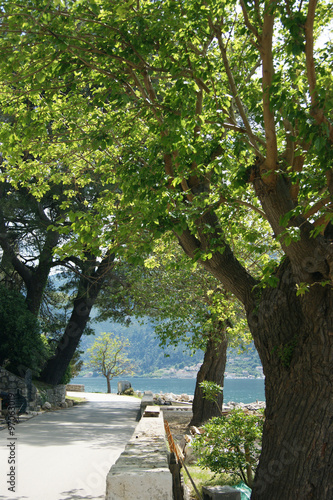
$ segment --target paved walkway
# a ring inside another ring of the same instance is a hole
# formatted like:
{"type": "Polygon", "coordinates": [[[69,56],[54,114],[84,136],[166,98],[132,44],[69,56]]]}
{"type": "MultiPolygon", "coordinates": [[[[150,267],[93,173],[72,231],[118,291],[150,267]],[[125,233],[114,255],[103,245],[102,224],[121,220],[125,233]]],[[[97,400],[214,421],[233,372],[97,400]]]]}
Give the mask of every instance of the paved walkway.
{"type": "Polygon", "coordinates": [[[133,397],[90,393],[81,393],[89,402],[79,406],[42,414],[17,425],[15,429],[15,443],[10,436],[7,429],[0,431],[0,500],[96,500],[105,498],[106,476],[111,466],[118,458],[134,431],[140,401],[133,397]],[[8,491],[7,475],[10,471],[10,463],[11,443],[16,462],[15,467],[15,492],[8,491]]]}

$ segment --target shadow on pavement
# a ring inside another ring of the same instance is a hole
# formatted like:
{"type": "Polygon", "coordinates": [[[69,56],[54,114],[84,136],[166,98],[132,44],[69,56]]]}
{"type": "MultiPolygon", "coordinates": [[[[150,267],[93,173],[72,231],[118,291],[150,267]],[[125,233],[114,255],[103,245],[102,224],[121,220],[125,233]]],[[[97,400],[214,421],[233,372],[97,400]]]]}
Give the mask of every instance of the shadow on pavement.
{"type": "Polygon", "coordinates": [[[138,404],[132,405],[126,408],[117,406],[111,403],[89,402],[81,406],[76,406],[71,408],[45,413],[18,425],[16,429],[19,442],[33,446],[39,447],[46,443],[50,446],[63,446],[77,442],[83,442],[90,443],[88,446],[96,449],[120,444],[128,440],[129,429],[134,429],[133,424],[136,420],[138,409],[138,404]],[[113,431],[108,436],[108,428],[113,431]]]}
{"type": "Polygon", "coordinates": [[[30,497],[24,496],[14,497],[0,496],[0,500],[22,500],[27,499],[30,497]]]}
{"type": "MultiPolygon", "coordinates": [[[[92,500],[105,499],[105,495],[101,495],[97,497],[96,496],[86,495],[82,496],[79,491],[80,490],[72,490],[70,491],[62,492],[61,495],[69,495],[60,499],[63,500],[92,500]]],[[[1,500],[1,496],[0,499],[1,500]]]]}

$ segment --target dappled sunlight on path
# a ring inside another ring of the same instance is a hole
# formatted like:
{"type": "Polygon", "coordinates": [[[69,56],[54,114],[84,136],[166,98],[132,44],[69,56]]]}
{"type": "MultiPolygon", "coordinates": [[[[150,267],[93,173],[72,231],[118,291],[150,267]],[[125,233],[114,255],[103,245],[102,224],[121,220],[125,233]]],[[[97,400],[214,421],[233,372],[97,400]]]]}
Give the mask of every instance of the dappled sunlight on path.
{"type": "MultiPolygon", "coordinates": [[[[71,408],[44,413],[16,426],[17,445],[15,492],[8,491],[6,475],[9,467],[7,442],[9,437],[7,429],[0,431],[0,500],[95,500],[104,498],[107,473],[122,451],[134,430],[140,403],[138,399],[130,397],[104,394],[75,393],[75,395],[87,399],[86,403],[71,408]]],[[[74,396],[70,392],[67,397],[74,396]]]]}

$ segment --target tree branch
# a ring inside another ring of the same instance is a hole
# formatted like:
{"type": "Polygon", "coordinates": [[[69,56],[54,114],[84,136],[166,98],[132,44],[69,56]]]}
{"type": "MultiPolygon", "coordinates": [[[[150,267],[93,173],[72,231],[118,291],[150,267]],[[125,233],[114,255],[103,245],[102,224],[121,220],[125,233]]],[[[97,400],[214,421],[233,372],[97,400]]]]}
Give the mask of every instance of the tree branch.
{"type": "Polygon", "coordinates": [[[271,173],[263,179],[266,184],[270,184],[274,182],[273,172],[276,170],[277,166],[278,156],[277,143],[274,114],[271,109],[270,96],[270,88],[272,83],[274,71],[273,62],[273,53],[272,48],[274,21],[274,16],[272,12],[275,2],[271,0],[267,6],[264,16],[262,41],[260,51],[261,49],[262,63],[262,78],[263,100],[263,112],[267,150],[267,155],[265,165],[271,173]]]}
{"type": "Polygon", "coordinates": [[[29,268],[22,263],[17,256],[12,247],[8,241],[6,233],[0,233],[0,245],[2,248],[4,253],[7,254],[13,267],[21,277],[26,285],[30,281],[32,277],[32,273],[29,268]]]}
{"type": "Polygon", "coordinates": [[[330,142],[333,142],[333,127],[329,120],[325,116],[324,112],[320,107],[318,101],[318,97],[316,89],[316,81],[315,62],[313,53],[314,47],[313,31],[317,2],[317,0],[309,0],[308,12],[305,27],[305,37],[306,41],[305,46],[307,76],[311,101],[312,107],[311,114],[319,125],[324,123],[328,126],[330,142]]]}
{"type": "Polygon", "coordinates": [[[230,247],[223,239],[216,215],[211,212],[202,216],[197,222],[199,239],[188,229],[184,230],[180,235],[176,233],[179,243],[187,255],[192,259],[198,257],[198,252],[204,252],[210,250],[212,257],[206,260],[199,258],[201,265],[210,272],[231,292],[243,303],[245,307],[250,309],[253,305],[253,287],[258,283],[245,269],[235,257],[230,247]],[[219,239],[219,246],[224,248],[223,252],[213,249],[214,245],[210,245],[210,239],[219,239]],[[203,229],[207,224],[213,231],[208,233],[203,229]]]}
{"type": "MultiPolygon", "coordinates": [[[[8,236],[7,230],[5,222],[5,218],[2,209],[0,209],[0,245],[3,251],[8,257],[12,265],[15,270],[21,277],[25,283],[25,284],[29,283],[29,282],[32,277],[32,273],[30,269],[22,262],[20,260],[16,254],[12,246],[9,241],[8,236]]],[[[3,193],[1,192],[0,195],[3,196],[3,193]]],[[[1,191],[3,191],[4,187],[3,188],[1,191]]]]}
{"type": "Polygon", "coordinates": [[[330,193],[330,195],[321,200],[317,201],[308,211],[303,214],[304,219],[308,219],[315,214],[322,208],[332,202],[332,196],[330,193]]]}
{"type": "Polygon", "coordinates": [[[243,16],[245,24],[248,28],[255,36],[257,40],[260,44],[261,41],[261,38],[258,31],[255,26],[251,23],[249,19],[248,14],[244,0],[240,0],[241,8],[242,8],[243,16]]]}
{"type": "Polygon", "coordinates": [[[233,75],[230,68],[229,63],[227,56],[226,50],[223,43],[221,30],[217,27],[213,25],[212,21],[210,21],[211,28],[213,29],[216,34],[225,69],[227,74],[228,79],[230,88],[234,98],[248,135],[252,146],[255,150],[257,155],[262,158],[262,155],[257,144],[257,138],[253,133],[249,122],[244,108],[240,98],[238,92],[233,75]]]}
{"type": "MultiPolygon", "coordinates": [[[[245,128],[237,126],[236,124],[226,123],[226,122],[222,124],[222,127],[228,129],[236,131],[244,134],[248,134],[248,132],[245,128]]],[[[256,135],[253,134],[257,142],[263,146],[266,146],[266,142],[261,138],[256,135]]]]}

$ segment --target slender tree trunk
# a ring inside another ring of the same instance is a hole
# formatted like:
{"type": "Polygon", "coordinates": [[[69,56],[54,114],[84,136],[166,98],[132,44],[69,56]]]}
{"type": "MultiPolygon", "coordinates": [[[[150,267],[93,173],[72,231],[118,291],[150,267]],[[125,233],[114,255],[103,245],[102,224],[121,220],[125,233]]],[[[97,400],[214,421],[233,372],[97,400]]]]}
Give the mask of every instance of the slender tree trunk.
{"type": "Polygon", "coordinates": [[[108,376],[106,376],[107,382],[107,393],[111,393],[111,384],[110,377],[108,376]]]}
{"type": "Polygon", "coordinates": [[[245,445],[244,448],[245,458],[247,463],[246,466],[246,471],[247,483],[252,489],[253,481],[253,473],[251,465],[251,459],[249,447],[245,445]]]}
{"type": "Polygon", "coordinates": [[[48,384],[56,385],[60,383],[67,369],[82,336],[90,315],[91,310],[103,285],[107,273],[111,268],[110,266],[114,259],[114,255],[110,256],[106,256],[99,265],[97,271],[88,276],[81,275],[79,287],[76,299],[74,301],[73,310],[71,316],[64,333],[57,347],[55,354],[47,362],[40,375],[40,380],[48,384]]]}
{"type": "Polygon", "coordinates": [[[203,397],[203,392],[199,384],[204,381],[211,381],[223,387],[224,381],[224,375],[226,362],[227,342],[224,331],[222,338],[220,341],[209,339],[207,345],[203,363],[198,373],[196,383],[193,405],[193,416],[189,425],[199,426],[214,416],[220,416],[219,408],[222,409],[223,401],[223,392],[218,396],[217,404],[208,400],[203,397]]]}
{"type": "Polygon", "coordinates": [[[288,277],[288,273],[283,276],[277,289],[264,290],[258,312],[249,316],[249,322],[264,369],[267,408],[263,435],[262,452],[253,487],[252,500],[323,500],[333,498],[333,424],[333,400],[332,396],[333,376],[333,307],[332,292],[330,288],[315,284],[304,297],[297,297],[288,277]]]}
{"type": "Polygon", "coordinates": [[[60,383],[74,354],[89,319],[90,312],[94,302],[92,297],[87,296],[85,297],[80,297],[75,300],[73,310],[71,316],[64,333],[58,345],[54,356],[49,359],[40,376],[40,380],[48,384],[56,385],[60,383]]]}

